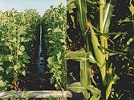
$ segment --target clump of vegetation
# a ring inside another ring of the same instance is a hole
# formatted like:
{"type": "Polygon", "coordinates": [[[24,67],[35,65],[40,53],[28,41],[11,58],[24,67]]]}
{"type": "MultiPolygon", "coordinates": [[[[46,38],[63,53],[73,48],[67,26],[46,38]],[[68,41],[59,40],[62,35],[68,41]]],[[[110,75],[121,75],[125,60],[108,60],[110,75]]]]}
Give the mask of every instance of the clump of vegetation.
{"type": "MultiPolygon", "coordinates": [[[[78,82],[71,84],[68,88],[77,93],[83,93],[84,96],[86,100],[90,99],[91,100],[97,100],[102,99],[106,100],[111,99],[120,99],[125,98],[121,95],[125,95],[122,89],[116,90],[116,89],[122,80],[122,76],[129,76],[133,74],[133,66],[132,62],[133,55],[132,53],[134,49],[132,49],[133,45],[133,34],[134,24],[133,20],[134,16],[133,11],[134,6],[132,0],[127,0],[123,3],[119,0],[106,0],[108,1],[102,0],[99,1],[95,0],[68,0],[67,7],[68,8],[67,15],[68,16],[67,20],[69,28],[67,30],[68,35],[72,41],[68,41],[69,49],[70,49],[67,54],[67,59],[71,59],[79,62],[80,64],[80,82],[78,82]],[[122,12],[121,9],[125,8],[126,13],[122,12]],[[123,69],[127,69],[124,72],[123,69]],[[132,54],[130,57],[130,53],[132,54]],[[123,13],[125,14],[120,14],[123,13]],[[117,85],[116,83],[117,80],[117,85]]],[[[127,81],[127,83],[133,84],[132,81],[127,81]]],[[[124,99],[132,98],[132,94],[130,97],[128,97],[124,99]]],[[[128,87],[129,94],[130,93],[131,94],[129,89],[128,87]]]]}
{"type": "Polygon", "coordinates": [[[10,11],[8,11],[4,12],[0,11],[0,38],[1,36],[0,43],[0,91],[10,89],[8,88],[18,90],[18,84],[19,76],[21,75],[25,76],[26,74],[27,65],[30,61],[30,57],[29,53],[31,52],[32,45],[34,40],[37,33],[36,33],[38,29],[37,28],[40,22],[40,17],[36,11],[31,9],[32,10],[26,10],[23,12],[18,12],[17,10],[13,9],[10,11]]]}
{"type": "Polygon", "coordinates": [[[66,89],[66,78],[67,74],[66,61],[66,10],[65,10],[66,8],[60,4],[58,7],[55,7],[51,6],[45,13],[42,19],[43,19],[43,27],[45,31],[46,35],[45,36],[45,43],[47,54],[47,60],[48,64],[47,65],[50,70],[50,73],[52,73],[52,76],[50,80],[51,83],[55,83],[55,87],[58,89],[66,89]]]}

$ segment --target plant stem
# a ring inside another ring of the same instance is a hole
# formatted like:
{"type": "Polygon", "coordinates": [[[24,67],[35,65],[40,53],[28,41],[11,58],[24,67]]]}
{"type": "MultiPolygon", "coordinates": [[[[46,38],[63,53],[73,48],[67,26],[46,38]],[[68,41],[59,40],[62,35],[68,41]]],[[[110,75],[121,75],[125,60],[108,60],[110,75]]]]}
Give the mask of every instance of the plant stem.
{"type": "MultiPolygon", "coordinates": [[[[104,33],[104,26],[103,24],[104,20],[103,22],[104,16],[104,12],[105,0],[100,0],[100,32],[103,33],[104,33]]],[[[100,36],[101,41],[101,45],[104,47],[107,46],[107,40],[104,36],[100,36]]],[[[104,53],[104,50],[103,51],[104,53]]]]}
{"type": "MultiPolygon", "coordinates": [[[[106,2],[104,1],[106,0],[100,0],[100,32],[103,33],[104,33],[103,18],[104,20],[104,7],[106,2]]],[[[106,78],[105,80],[106,74],[106,60],[105,58],[105,62],[103,66],[100,66],[103,68],[100,68],[101,73],[102,77],[103,85],[106,85],[106,78]]],[[[100,36],[101,46],[108,48],[107,47],[107,40],[104,36],[100,36]]],[[[105,53],[105,51],[103,48],[102,52],[105,53]]],[[[99,59],[101,59],[100,57],[99,59]]]]}

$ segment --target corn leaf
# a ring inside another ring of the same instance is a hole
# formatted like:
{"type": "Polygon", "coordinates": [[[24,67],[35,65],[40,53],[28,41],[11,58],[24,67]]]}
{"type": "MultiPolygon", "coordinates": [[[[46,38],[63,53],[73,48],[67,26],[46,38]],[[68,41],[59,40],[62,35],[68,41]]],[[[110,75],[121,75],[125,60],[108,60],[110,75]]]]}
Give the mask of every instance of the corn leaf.
{"type": "Polygon", "coordinates": [[[99,31],[96,27],[92,26],[93,30],[94,29],[96,33],[96,35],[103,36],[115,35],[120,34],[120,35],[123,34],[124,34],[124,35],[129,33],[125,32],[105,32],[101,33],[100,30],[99,31]]]}
{"type": "Polygon", "coordinates": [[[107,55],[111,56],[109,55],[115,55],[119,54],[122,55],[126,55],[122,52],[118,52],[104,47],[100,46],[99,47],[100,49],[104,49],[106,51],[110,53],[107,55]]]}
{"type": "Polygon", "coordinates": [[[101,46],[96,35],[96,34],[93,29],[91,25],[90,27],[91,35],[91,40],[93,47],[95,58],[101,67],[102,66],[103,66],[105,62],[105,58],[102,52],[98,47],[100,47],[101,46]],[[101,58],[101,59],[100,60],[100,58],[101,58]]]}
{"type": "Polygon", "coordinates": [[[67,0],[67,5],[68,5],[76,0],[67,0]]]}
{"type": "Polygon", "coordinates": [[[93,56],[91,52],[87,52],[86,55],[87,53],[87,58],[89,61],[90,62],[96,64],[97,62],[93,56]]]}
{"type": "Polygon", "coordinates": [[[92,92],[92,94],[100,95],[101,94],[101,90],[100,90],[92,85],[88,85],[86,88],[92,92]]]}
{"type": "Polygon", "coordinates": [[[100,100],[100,96],[96,95],[95,93],[90,99],[91,100],[100,100]]]}
{"type": "Polygon", "coordinates": [[[103,32],[106,33],[109,31],[110,20],[111,20],[113,10],[114,6],[112,5],[116,3],[116,0],[107,0],[107,3],[104,8],[104,13],[103,26],[103,32]]]}
{"type": "Polygon", "coordinates": [[[105,60],[105,56],[99,48],[101,46],[98,40],[98,37],[97,37],[95,32],[94,31],[92,27],[92,25],[90,25],[91,36],[91,40],[93,48],[94,55],[95,59],[97,62],[97,63],[99,66],[101,72],[103,83],[104,84],[105,84],[104,80],[105,82],[106,70],[106,66],[105,65],[106,61],[105,60]]]}
{"type": "Polygon", "coordinates": [[[83,90],[83,94],[86,99],[87,100],[90,98],[90,94],[86,89],[84,92],[83,90]]]}
{"type": "Polygon", "coordinates": [[[69,51],[68,49],[67,54],[66,56],[68,60],[70,60],[68,59],[74,60],[79,62],[83,60],[85,56],[85,50],[83,49],[76,51],[69,51]]]}
{"type": "Polygon", "coordinates": [[[86,86],[90,84],[90,65],[88,60],[83,60],[85,61],[81,61],[80,64],[80,81],[82,86],[86,86]]]}
{"type": "Polygon", "coordinates": [[[75,2],[74,2],[76,6],[77,10],[78,8],[77,16],[79,21],[80,27],[83,33],[84,30],[86,30],[87,16],[87,5],[86,0],[75,0],[75,2]]]}
{"type": "Polygon", "coordinates": [[[112,81],[110,81],[106,90],[106,100],[108,100],[110,94],[112,89],[112,85],[116,83],[115,82],[120,78],[116,75],[114,75],[113,79],[110,80],[112,81]]]}
{"type": "Polygon", "coordinates": [[[68,86],[68,89],[72,90],[73,92],[80,93],[85,91],[87,89],[81,85],[80,82],[76,82],[68,86]]]}
{"type": "Polygon", "coordinates": [[[72,60],[78,61],[79,62],[85,60],[85,56],[86,54],[86,59],[90,61],[89,62],[93,63],[97,63],[97,62],[93,56],[91,52],[87,52],[83,49],[76,51],[72,51],[68,50],[67,53],[66,58],[67,56],[67,60],[71,59],[72,60]]]}
{"type": "Polygon", "coordinates": [[[79,93],[83,93],[83,94],[86,99],[87,100],[90,98],[90,93],[88,93],[87,89],[83,86],[82,86],[80,82],[76,82],[74,83],[70,85],[69,85],[68,89],[69,89],[74,92],[79,93]]]}

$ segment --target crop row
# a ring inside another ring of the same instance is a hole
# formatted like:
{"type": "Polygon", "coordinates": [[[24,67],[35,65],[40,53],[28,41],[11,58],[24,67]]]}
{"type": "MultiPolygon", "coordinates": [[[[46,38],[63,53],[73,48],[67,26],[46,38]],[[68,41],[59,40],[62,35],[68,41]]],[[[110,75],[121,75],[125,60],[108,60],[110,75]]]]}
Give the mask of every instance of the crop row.
{"type": "Polygon", "coordinates": [[[50,82],[55,84],[55,87],[58,89],[65,89],[66,85],[66,77],[67,73],[66,64],[66,12],[65,7],[60,4],[58,7],[55,7],[51,6],[45,13],[43,17],[43,27],[46,34],[45,35],[45,45],[47,49],[46,48],[47,54],[47,59],[48,65],[47,63],[49,70],[50,68],[50,73],[52,73],[52,78],[51,76],[50,82]]]}
{"type": "Polygon", "coordinates": [[[13,9],[10,11],[8,11],[4,12],[0,11],[0,91],[14,87],[14,89],[16,89],[15,86],[17,86],[17,82],[19,78],[20,75],[26,75],[26,70],[28,62],[29,64],[30,57],[28,54],[30,53],[32,46],[32,44],[36,37],[37,31],[38,31],[37,26],[39,26],[40,22],[40,17],[36,11],[31,9],[32,10],[26,10],[23,12],[18,12],[17,10],[13,9]]]}

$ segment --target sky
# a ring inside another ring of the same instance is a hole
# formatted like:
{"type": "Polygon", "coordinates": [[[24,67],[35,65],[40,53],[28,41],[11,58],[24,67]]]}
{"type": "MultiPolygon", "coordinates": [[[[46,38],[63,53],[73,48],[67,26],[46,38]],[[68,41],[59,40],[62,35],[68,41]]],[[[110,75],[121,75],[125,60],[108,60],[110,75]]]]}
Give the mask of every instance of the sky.
{"type": "Polygon", "coordinates": [[[65,7],[66,5],[66,0],[0,0],[0,10],[4,11],[11,10],[13,8],[14,8],[20,12],[25,10],[26,9],[36,9],[37,13],[38,11],[41,16],[42,16],[46,10],[50,8],[50,6],[54,5],[52,6],[57,7],[61,1],[65,7]]]}

